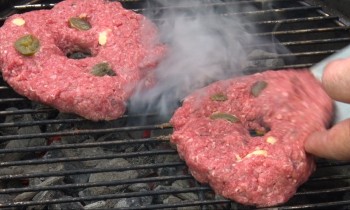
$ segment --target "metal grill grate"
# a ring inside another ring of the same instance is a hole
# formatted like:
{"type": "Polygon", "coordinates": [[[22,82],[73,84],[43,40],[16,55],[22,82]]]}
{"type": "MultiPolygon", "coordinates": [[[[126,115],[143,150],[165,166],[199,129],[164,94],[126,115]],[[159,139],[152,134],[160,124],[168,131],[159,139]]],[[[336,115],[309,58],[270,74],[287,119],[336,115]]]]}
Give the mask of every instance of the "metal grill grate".
{"type": "MultiPolygon", "coordinates": [[[[214,195],[210,188],[195,181],[187,171],[185,164],[178,157],[175,149],[168,142],[172,127],[158,117],[158,113],[150,113],[143,115],[124,116],[116,121],[95,123],[70,115],[64,115],[53,109],[30,101],[16,94],[0,77],[0,208],[29,209],[64,209],[64,204],[76,209],[112,208],[123,202],[129,202],[127,209],[254,209],[251,207],[243,206],[214,195]],[[106,174],[113,173],[112,177],[105,180],[87,181],[93,174],[106,174]],[[121,158],[130,164],[95,166],[103,163],[110,163],[121,158]],[[27,146],[5,148],[8,142],[26,142],[27,146]],[[118,173],[129,177],[126,179],[117,179],[118,173]],[[98,189],[96,194],[91,189],[98,189]]],[[[243,16],[252,22],[243,23],[247,26],[253,25],[261,30],[252,34],[258,37],[276,37],[282,46],[287,47],[291,52],[278,54],[279,58],[291,61],[282,66],[277,66],[273,68],[300,68],[307,67],[342,48],[350,43],[349,27],[341,22],[338,17],[324,12],[322,7],[310,5],[304,1],[286,0],[269,0],[261,1],[246,0],[242,1],[222,1],[205,5],[221,11],[218,15],[243,16]],[[230,8],[250,3],[256,8],[243,12],[230,12],[230,8]]],[[[308,182],[302,186],[290,201],[277,209],[300,209],[331,208],[348,209],[350,205],[350,167],[347,163],[318,160],[318,169],[308,182]]],[[[57,1],[37,1],[21,1],[21,4],[3,11],[1,21],[5,20],[8,14],[36,9],[52,7],[57,1]]],[[[155,4],[149,9],[143,8],[145,2],[140,0],[122,1],[125,7],[141,13],[147,13],[150,9],[155,13],[161,13],[174,8],[160,7],[155,4]]],[[[271,58],[265,55],[254,58],[254,62],[271,58]]],[[[255,68],[246,70],[252,72],[262,70],[255,68]]],[[[174,9],[186,10],[189,6],[174,9]]],[[[250,49],[259,46],[245,46],[250,49]]]]}

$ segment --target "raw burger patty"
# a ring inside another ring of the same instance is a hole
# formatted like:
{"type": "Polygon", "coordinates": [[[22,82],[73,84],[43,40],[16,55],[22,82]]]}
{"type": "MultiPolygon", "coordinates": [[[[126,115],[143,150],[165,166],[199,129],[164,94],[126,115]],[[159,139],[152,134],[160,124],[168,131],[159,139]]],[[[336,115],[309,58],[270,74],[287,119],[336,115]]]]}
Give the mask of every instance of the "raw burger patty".
{"type": "Polygon", "coordinates": [[[179,154],[186,162],[193,176],[202,183],[209,183],[216,193],[246,205],[269,206],[285,202],[295,193],[298,186],[305,182],[314,170],[315,165],[312,157],[305,153],[303,146],[306,137],[312,132],[325,129],[332,117],[332,102],[311,74],[305,70],[282,70],[280,71],[271,71],[217,82],[195,92],[185,99],[181,108],[177,110],[171,120],[174,130],[171,141],[176,144],[179,154]]]}
{"type": "Polygon", "coordinates": [[[157,30],[154,24],[141,15],[122,8],[120,3],[101,0],[67,0],[57,4],[52,10],[43,10],[14,15],[7,19],[0,31],[0,66],[4,79],[16,91],[32,100],[38,101],[54,107],[63,112],[75,113],[91,120],[109,120],[119,118],[125,112],[125,102],[132,93],[135,86],[140,80],[147,77],[146,84],[154,82],[153,77],[148,76],[164,53],[164,47],[157,39],[157,30]],[[32,55],[23,55],[14,47],[15,41],[26,35],[31,35],[39,40],[40,46],[37,52],[32,55]],[[109,73],[103,76],[97,76],[92,73],[92,68],[98,64],[109,68],[109,73]],[[76,18],[90,24],[90,28],[83,30],[70,22],[71,18],[76,18]],[[66,56],[75,52],[91,53],[91,56],[83,59],[71,59],[66,56]]]}

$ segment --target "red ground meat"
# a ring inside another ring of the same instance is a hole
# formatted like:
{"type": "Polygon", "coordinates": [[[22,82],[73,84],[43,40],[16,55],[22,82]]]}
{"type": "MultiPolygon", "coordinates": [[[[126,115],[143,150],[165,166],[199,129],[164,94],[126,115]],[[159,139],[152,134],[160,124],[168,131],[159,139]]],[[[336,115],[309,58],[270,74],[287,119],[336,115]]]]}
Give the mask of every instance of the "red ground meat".
{"type": "MultiPolygon", "coordinates": [[[[165,53],[165,48],[157,39],[157,30],[154,24],[141,15],[122,8],[120,3],[101,0],[67,0],[57,4],[52,10],[41,10],[11,16],[0,30],[0,67],[2,71],[3,77],[14,90],[30,99],[44,103],[54,107],[63,112],[74,113],[92,120],[109,120],[119,118],[125,111],[125,102],[132,93],[135,86],[140,80],[148,75],[165,53]],[[21,36],[32,34],[40,40],[40,47],[38,52],[31,56],[23,56],[15,49],[14,44],[21,36]],[[107,62],[117,76],[106,76],[99,77],[91,74],[92,67],[102,62],[107,62]],[[89,22],[92,27],[88,30],[79,30],[68,25],[70,17],[79,17],[89,22]],[[66,55],[75,51],[89,52],[92,56],[82,59],[69,59],[66,55]],[[106,43],[98,41],[106,33],[106,43]],[[16,20],[25,20],[23,25],[16,24],[16,20]]],[[[148,76],[150,80],[145,84],[152,82],[152,77],[148,76]]]]}
{"type": "Polygon", "coordinates": [[[186,162],[193,176],[202,183],[209,183],[216,193],[246,205],[265,206],[270,206],[286,202],[296,191],[297,187],[306,181],[315,168],[313,158],[304,151],[303,145],[306,138],[313,131],[325,129],[331,119],[333,111],[332,101],[326,94],[313,76],[306,70],[283,70],[279,71],[271,71],[217,82],[195,92],[185,99],[181,108],[176,111],[171,121],[174,131],[170,141],[176,144],[179,154],[186,162]],[[255,131],[256,136],[252,136],[251,131],[255,131]],[[255,96],[251,94],[253,86],[255,96]]]}

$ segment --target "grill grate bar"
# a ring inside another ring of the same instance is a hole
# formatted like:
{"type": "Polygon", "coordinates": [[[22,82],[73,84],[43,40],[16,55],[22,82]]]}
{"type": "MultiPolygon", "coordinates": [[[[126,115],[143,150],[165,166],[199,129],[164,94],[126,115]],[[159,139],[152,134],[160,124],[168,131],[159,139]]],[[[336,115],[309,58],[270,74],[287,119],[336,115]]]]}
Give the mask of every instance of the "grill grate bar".
{"type": "MultiPolygon", "coordinates": [[[[21,127],[37,125],[59,124],[64,123],[73,123],[88,122],[88,120],[81,118],[73,118],[69,119],[62,119],[46,120],[42,120],[23,122],[18,122],[2,123],[0,124],[0,128],[9,127],[21,127]]],[[[46,109],[44,110],[24,110],[8,111],[4,111],[3,114],[6,113],[6,115],[28,114],[43,113],[55,111],[58,111],[54,109],[46,109]]],[[[124,115],[117,120],[136,118],[139,118],[154,117],[158,115],[154,113],[146,113],[148,114],[128,115],[124,115]]],[[[0,116],[1,114],[3,112],[0,112],[0,116]]]]}
{"type": "Polygon", "coordinates": [[[350,175],[346,174],[347,175],[334,175],[330,176],[318,177],[312,177],[308,180],[313,181],[322,181],[335,180],[350,179],[350,175]]]}
{"type": "Polygon", "coordinates": [[[336,52],[336,50],[327,50],[323,51],[318,51],[308,52],[296,53],[282,54],[277,58],[282,57],[280,58],[287,57],[291,57],[304,56],[308,56],[325,55],[330,55],[336,52]]]}
{"type": "Polygon", "coordinates": [[[334,16],[317,16],[313,17],[300,18],[282,19],[274,20],[258,21],[246,22],[241,25],[256,25],[271,24],[275,25],[276,24],[297,23],[306,22],[321,21],[332,20],[334,21],[339,19],[338,17],[334,16]]]}
{"type": "MultiPolygon", "coordinates": [[[[332,21],[336,23],[338,23],[339,18],[335,16],[314,16],[310,17],[305,17],[289,18],[283,19],[283,18],[275,20],[275,19],[270,20],[266,20],[260,21],[262,20],[256,21],[254,20],[247,22],[243,20],[242,21],[242,26],[254,26],[258,27],[260,25],[275,25],[282,24],[301,23],[306,23],[323,21],[332,21]]],[[[234,16],[237,14],[231,13],[226,13],[222,14],[219,15],[223,16],[234,16]]],[[[164,20],[162,19],[152,19],[157,22],[164,20]]],[[[343,24],[337,24],[337,26],[346,26],[343,24]]]]}
{"type": "Polygon", "coordinates": [[[0,176],[0,180],[15,179],[23,179],[39,177],[61,176],[74,175],[83,174],[96,173],[115,172],[132,170],[149,169],[159,168],[170,167],[185,166],[185,162],[171,162],[171,163],[149,164],[139,165],[135,166],[121,167],[104,169],[100,168],[88,169],[73,170],[65,171],[57,171],[53,172],[37,173],[20,174],[6,175],[2,175],[0,176]]]}
{"type": "MultiPolygon", "coordinates": [[[[321,9],[322,8],[318,6],[314,6],[306,7],[305,6],[301,7],[288,8],[274,9],[262,10],[254,11],[236,12],[232,12],[219,14],[217,15],[226,16],[239,16],[237,17],[244,16],[248,17],[261,16],[266,16],[270,14],[272,15],[276,15],[281,16],[285,13],[290,12],[302,12],[313,11],[317,11],[321,9]]],[[[146,9],[136,9],[135,12],[147,14],[146,9]]],[[[158,22],[164,20],[161,18],[151,18],[153,21],[158,22]]],[[[170,9],[172,8],[167,8],[170,9]]],[[[321,16],[316,16],[319,17],[321,16]]]]}
{"type": "MultiPolygon", "coordinates": [[[[280,210],[286,210],[303,209],[311,209],[329,207],[343,206],[348,205],[350,204],[350,200],[344,200],[346,201],[340,200],[342,201],[337,201],[329,202],[319,203],[303,205],[287,206],[282,206],[277,208],[280,210]]],[[[265,208],[265,210],[269,210],[267,209],[265,208]]],[[[262,210],[264,209],[259,209],[262,210]]]]}
{"type": "Polygon", "coordinates": [[[0,194],[11,193],[12,193],[35,192],[47,190],[60,190],[71,189],[84,188],[93,187],[108,186],[112,186],[128,184],[143,183],[158,182],[169,181],[178,180],[195,179],[190,175],[178,175],[174,176],[151,177],[146,178],[130,179],[119,180],[100,182],[89,183],[69,184],[61,185],[45,186],[39,187],[41,186],[35,186],[20,188],[16,188],[0,189],[0,194]]]}
{"type": "Polygon", "coordinates": [[[125,145],[130,144],[140,144],[151,143],[155,143],[159,142],[160,143],[169,141],[170,138],[166,136],[158,136],[160,137],[150,138],[141,139],[119,140],[103,142],[77,143],[73,144],[51,145],[49,146],[41,146],[22,148],[8,149],[4,149],[0,150],[0,154],[8,153],[21,152],[43,152],[53,150],[71,149],[84,148],[98,147],[109,146],[125,145]]]}
{"type": "Polygon", "coordinates": [[[0,86],[0,90],[10,90],[10,88],[6,86],[0,86]]]}
{"type": "Polygon", "coordinates": [[[15,102],[19,102],[28,101],[28,99],[22,98],[2,98],[1,100],[0,98],[0,103],[4,103],[15,102]]]}
{"type": "Polygon", "coordinates": [[[156,130],[166,128],[170,128],[170,127],[162,125],[163,124],[160,124],[156,125],[146,125],[142,126],[122,127],[114,128],[94,129],[79,130],[67,131],[57,132],[37,133],[34,134],[16,135],[0,136],[0,143],[5,141],[17,139],[16,140],[28,139],[33,138],[41,138],[59,136],[83,135],[94,134],[99,134],[103,133],[104,134],[116,132],[130,131],[147,130],[156,130]]]}
{"type": "MultiPolygon", "coordinates": [[[[199,205],[203,206],[219,204],[224,204],[229,205],[231,204],[230,201],[222,199],[221,200],[217,199],[218,200],[213,200],[207,201],[209,200],[197,201],[182,201],[181,203],[171,204],[162,204],[143,206],[139,207],[121,208],[121,210],[125,209],[129,210],[133,210],[152,209],[164,209],[171,208],[169,209],[177,208],[182,209],[179,207],[184,207],[199,206],[199,205]]],[[[203,191],[199,191],[200,193],[203,191]]],[[[233,208],[228,208],[231,209],[233,208]]],[[[207,209],[206,207],[205,209],[207,209]]]]}
{"type": "MultiPolygon", "coordinates": [[[[123,193],[115,194],[110,194],[94,196],[78,197],[66,199],[56,199],[41,201],[28,201],[20,202],[8,203],[0,204],[0,207],[12,207],[19,206],[40,205],[50,204],[63,203],[78,202],[85,201],[89,201],[102,200],[113,199],[131,197],[152,196],[164,194],[176,194],[193,192],[206,191],[210,191],[212,190],[208,187],[194,187],[190,189],[165,190],[156,191],[138,192],[123,193]]],[[[224,200],[216,200],[212,202],[216,202],[215,203],[229,202],[230,201],[224,200]]],[[[191,201],[192,206],[193,205],[197,205],[197,201],[191,201]]],[[[199,201],[202,202],[204,201],[199,201]]]]}
{"type": "Polygon", "coordinates": [[[349,26],[345,26],[343,27],[332,27],[320,28],[308,29],[304,29],[288,31],[276,31],[260,33],[254,33],[251,35],[256,36],[273,36],[280,35],[297,34],[312,33],[329,32],[342,31],[346,31],[350,29],[350,27],[349,26]]]}
{"type": "Polygon", "coordinates": [[[48,120],[34,121],[22,122],[4,123],[0,124],[0,128],[9,127],[16,127],[20,126],[21,127],[37,125],[57,124],[64,123],[73,123],[87,121],[81,118],[77,118],[75,119],[71,119],[53,120],[48,120]]]}
{"type": "Polygon", "coordinates": [[[274,68],[271,69],[275,69],[275,70],[284,68],[285,69],[291,68],[292,69],[303,68],[307,68],[312,66],[314,64],[312,63],[307,63],[303,64],[298,64],[286,65],[274,68]]]}
{"type": "Polygon", "coordinates": [[[336,52],[335,50],[326,50],[324,51],[319,51],[309,52],[293,53],[279,54],[275,56],[274,55],[270,55],[255,57],[251,60],[261,60],[266,59],[281,58],[292,57],[303,56],[307,56],[324,55],[328,55],[332,54],[336,52]]]}
{"type": "MultiPolygon", "coordinates": [[[[285,46],[305,45],[322,44],[328,44],[340,42],[349,42],[350,40],[350,38],[346,37],[345,38],[341,38],[323,39],[312,40],[300,41],[295,41],[285,42],[281,42],[278,44],[285,46]]],[[[253,45],[256,47],[269,46],[272,44],[268,43],[262,43],[264,44],[253,45]]]]}
{"type": "MultiPolygon", "coordinates": [[[[48,108],[40,109],[28,109],[10,110],[0,111],[0,116],[3,115],[13,115],[30,114],[45,113],[50,112],[57,111],[56,109],[47,107],[48,108]]],[[[147,114],[142,114],[124,115],[122,116],[118,119],[127,118],[135,118],[152,117],[160,115],[157,113],[145,113],[147,114]]],[[[87,120],[82,118],[78,118],[74,120],[81,121],[89,121],[87,120]]],[[[39,123],[41,122],[37,121],[35,121],[39,123]]],[[[64,121],[64,119],[61,120],[64,121]]],[[[4,124],[6,123],[1,123],[4,124]]],[[[71,120],[70,118],[69,120],[71,120]]]]}
{"type": "Polygon", "coordinates": [[[314,64],[312,63],[304,63],[302,64],[295,64],[279,66],[270,67],[252,68],[248,68],[244,69],[244,73],[246,74],[250,74],[260,72],[266,70],[271,70],[288,69],[297,69],[308,68],[312,66],[314,64]]]}
{"type": "Polygon", "coordinates": [[[88,157],[74,157],[58,158],[42,159],[30,160],[16,161],[2,162],[0,163],[0,167],[19,166],[24,165],[28,165],[49,164],[56,163],[71,162],[80,161],[99,160],[106,159],[121,158],[138,157],[145,156],[162,155],[166,155],[177,154],[176,150],[157,150],[155,151],[134,152],[126,153],[121,153],[109,155],[94,156],[88,157]]]}
{"type": "Polygon", "coordinates": [[[46,108],[44,109],[28,109],[16,110],[12,110],[0,111],[0,116],[3,115],[14,115],[29,114],[44,113],[56,111],[55,109],[51,108],[46,108]]]}
{"type": "Polygon", "coordinates": [[[13,8],[18,10],[29,9],[44,9],[51,8],[55,6],[56,5],[52,3],[50,4],[31,4],[21,5],[17,5],[13,6],[13,8]]]}
{"type": "MultiPolygon", "coordinates": [[[[274,9],[256,10],[252,11],[236,12],[225,13],[225,15],[254,15],[271,14],[275,14],[289,12],[300,11],[319,10],[323,8],[319,6],[311,6],[307,7],[303,5],[302,5],[297,7],[283,8],[274,9]]],[[[193,9],[199,7],[197,6],[192,6],[194,7],[188,6],[184,7],[155,7],[151,9],[154,10],[162,10],[181,9],[193,9]]],[[[149,10],[148,8],[144,8],[142,9],[134,9],[132,10],[139,13],[143,13],[147,14],[147,10],[149,10]]]]}
{"type": "Polygon", "coordinates": [[[328,193],[343,192],[350,191],[350,187],[339,187],[341,188],[336,188],[321,190],[317,190],[302,192],[298,192],[294,195],[308,195],[323,194],[328,193]]]}
{"type": "Polygon", "coordinates": [[[322,9],[322,7],[316,6],[304,7],[306,6],[300,6],[300,7],[282,8],[274,9],[260,10],[254,11],[236,12],[228,13],[226,14],[233,15],[258,15],[271,13],[275,14],[288,12],[301,11],[318,10],[322,9]]]}

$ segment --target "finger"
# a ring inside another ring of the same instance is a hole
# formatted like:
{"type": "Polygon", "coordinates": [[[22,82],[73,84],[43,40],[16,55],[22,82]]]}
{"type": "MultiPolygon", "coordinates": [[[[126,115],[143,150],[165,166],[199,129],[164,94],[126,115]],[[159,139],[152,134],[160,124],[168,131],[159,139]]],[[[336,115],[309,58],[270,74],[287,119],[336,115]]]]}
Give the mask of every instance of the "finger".
{"type": "Polygon", "coordinates": [[[343,59],[341,60],[333,61],[327,65],[324,73],[322,79],[322,83],[324,87],[326,92],[334,99],[339,101],[346,102],[350,103],[350,59],[343,59]]]}
{"type": "Polygon", "coordinates": [[[305,149],[307,152],[319,157],[330,159],[341,160],[350,160],[350,119],[338,123],[329,130],[314,133],[309,136],[305,143],[305,149]]]}

